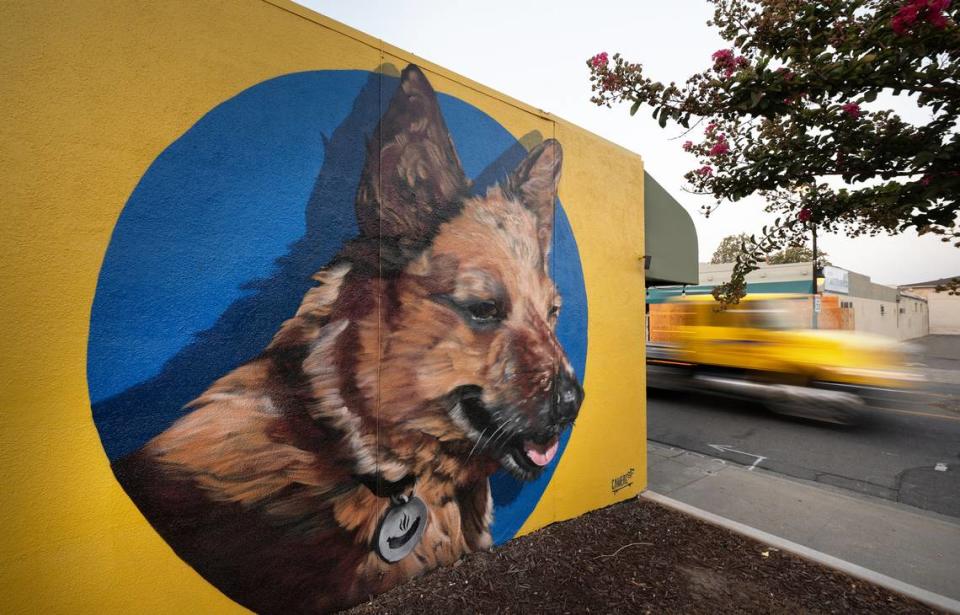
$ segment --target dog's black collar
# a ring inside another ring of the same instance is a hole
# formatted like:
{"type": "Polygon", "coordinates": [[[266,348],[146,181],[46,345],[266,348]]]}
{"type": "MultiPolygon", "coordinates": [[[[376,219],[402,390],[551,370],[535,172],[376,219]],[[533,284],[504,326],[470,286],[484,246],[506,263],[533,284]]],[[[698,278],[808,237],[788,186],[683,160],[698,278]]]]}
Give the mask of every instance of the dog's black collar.
{"type": "Polygon", "coordinates": [[[404,494],[416,481],[416,477],[411,474],[406,475],[398,481],[390,481],[378,474],[357,474],[354,478],[366,487],[374,494],[378,497],[385,498],[395,498],[404,494]]]}

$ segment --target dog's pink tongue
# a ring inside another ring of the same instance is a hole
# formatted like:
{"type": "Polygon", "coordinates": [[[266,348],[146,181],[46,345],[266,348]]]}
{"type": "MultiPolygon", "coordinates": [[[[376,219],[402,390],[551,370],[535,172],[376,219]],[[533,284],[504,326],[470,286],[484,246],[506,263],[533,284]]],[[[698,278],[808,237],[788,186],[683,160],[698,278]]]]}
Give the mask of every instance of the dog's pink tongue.
{"type": "Polygon", "coordinates": [[[548,443],[541,445],[528,440],[523,442],[524,451],[527,456],[532,462],[538,466],[544,466],[550,463],[556,454],[559,442],[558,438],[554,437],[548,443]]]}

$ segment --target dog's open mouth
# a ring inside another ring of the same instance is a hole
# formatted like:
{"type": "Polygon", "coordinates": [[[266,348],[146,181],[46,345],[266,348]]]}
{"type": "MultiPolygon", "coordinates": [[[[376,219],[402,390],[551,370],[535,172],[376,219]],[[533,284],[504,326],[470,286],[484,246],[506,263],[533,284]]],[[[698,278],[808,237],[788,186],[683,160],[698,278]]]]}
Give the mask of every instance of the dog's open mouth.
{"type": "Polygon", "coordinates": [[[539,475],[543,470],[556,456],[559,446],[559,436],[554,435],[544,443],[538,443],[529,439],[518,439],[512,442],[505,449],[499,460],[502,466],[515,477],[524,480],[531,480],[539,475]]]}
{"type": "Polygon", "coordinates": [[[523,445],[524,458],[530,461],[540,467],[545,466],[551,462],[555,456],[558,449],[559,441],[559,436],[554,436],[546,443],[541,445],[530,440],[524,440],[523,445]]]}
{"type": "Polygon", "coordinates": [[[538,433],[532,433],[512,426],[513,418],[500,416],[498,412],[491,412],[482,401],[480,388],[475,387],[464,387],[459,394],[459,403],[467,420],[477,433],[474,454],[491,456],[497,459],[503,468],[520,480],[533,480],[555,459],[559,449],[559,434],[566,425],[556,425],[538,433]]]}

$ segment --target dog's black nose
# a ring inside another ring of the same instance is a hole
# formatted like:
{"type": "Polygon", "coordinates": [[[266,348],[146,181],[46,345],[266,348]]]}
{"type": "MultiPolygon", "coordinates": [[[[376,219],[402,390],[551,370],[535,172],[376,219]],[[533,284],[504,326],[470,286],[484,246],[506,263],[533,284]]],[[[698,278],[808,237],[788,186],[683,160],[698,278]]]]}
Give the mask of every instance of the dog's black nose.
{"type": "Polygon", "coordinates": [[[557,375],[557,380],[555,405],[556,417],[561,422],[572,422],[576,417],[578,413],[584,397],[584,391],[575,378],[563,373],[557,375]]]}

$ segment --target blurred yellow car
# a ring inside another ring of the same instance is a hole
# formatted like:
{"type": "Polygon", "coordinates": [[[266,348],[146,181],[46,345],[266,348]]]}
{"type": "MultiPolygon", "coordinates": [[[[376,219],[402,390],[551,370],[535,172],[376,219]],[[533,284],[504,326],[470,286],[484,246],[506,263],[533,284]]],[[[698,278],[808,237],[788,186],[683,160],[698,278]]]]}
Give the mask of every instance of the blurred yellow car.
{"type": "Polygon", "coordinates": [[[669,301],[669,343],[647,344],[648,387],[702,391],[758,400],[775,412],[836,423],[851,424],[861,421],[869,407],[896,403],[918,386],[923,377],[907,368],[902,346],[893,340],[869,334],[810,328],[811,299],[809,295],[759,294],[746,296],[739,304],[723,308],[709,295],[678,297],[669,301]]]}

